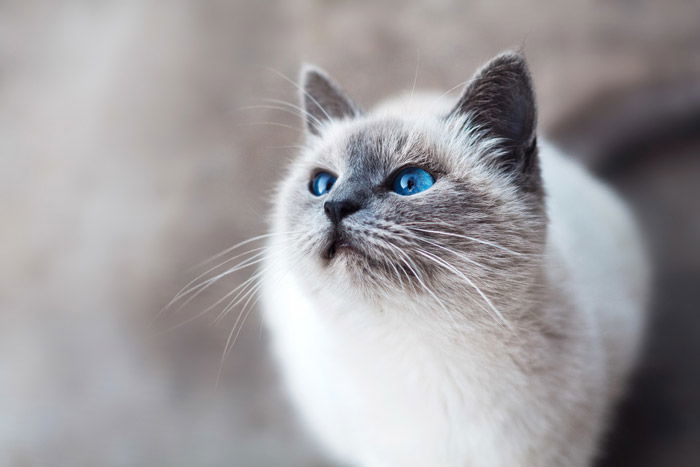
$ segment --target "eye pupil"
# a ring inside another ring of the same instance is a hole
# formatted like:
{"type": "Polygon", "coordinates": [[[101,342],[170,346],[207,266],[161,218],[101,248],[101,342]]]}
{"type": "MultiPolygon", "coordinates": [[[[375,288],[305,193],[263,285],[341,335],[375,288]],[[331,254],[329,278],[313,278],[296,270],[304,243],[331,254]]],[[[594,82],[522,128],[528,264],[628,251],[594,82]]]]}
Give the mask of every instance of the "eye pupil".
{"type": "Polygon", "coordinates": [[[336,177],[327,172],[318,172],[313,178],[309,186],[310,192],[316,196],[321,196],[329,192],[336,180],[336,177]]]}
{"type": "Polygon", "coordinates": [[[426,190],[434,184],[434,179],[432,175],[423,169],[416,167],[408,167],[399,172],[394,179],[393,186],[393,191],[400,195],[406,196],[415,194],[426,190]]]}

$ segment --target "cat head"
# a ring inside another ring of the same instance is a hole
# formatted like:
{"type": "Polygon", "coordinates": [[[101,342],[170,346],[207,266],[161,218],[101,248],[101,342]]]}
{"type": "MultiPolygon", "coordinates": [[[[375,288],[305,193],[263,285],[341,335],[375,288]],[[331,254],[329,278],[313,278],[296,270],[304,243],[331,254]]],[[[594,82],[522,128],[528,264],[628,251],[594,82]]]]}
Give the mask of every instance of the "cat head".
{"type": "Polygon", "coordinates": [[[536,114],[532,84],[524,58],[516,53],[504,53],[491,61],[475,74],[456,103],[445,105],[445,98],[411,96],[364,113],[322,70],[307,66],[302,71],[301,97],[306,127],[305,147],[293,164],[279,191],[275,208],[275,227],[284,238],[286,254],[299,278],[308,285],[310,293],[329,291],[374,300],[407,295],[443,304],[459,297],[470,297],[477,306],[488,308],[518,295],[518,291],[532,283],[543,248],[546,224],[536,142],[536,114]]]}

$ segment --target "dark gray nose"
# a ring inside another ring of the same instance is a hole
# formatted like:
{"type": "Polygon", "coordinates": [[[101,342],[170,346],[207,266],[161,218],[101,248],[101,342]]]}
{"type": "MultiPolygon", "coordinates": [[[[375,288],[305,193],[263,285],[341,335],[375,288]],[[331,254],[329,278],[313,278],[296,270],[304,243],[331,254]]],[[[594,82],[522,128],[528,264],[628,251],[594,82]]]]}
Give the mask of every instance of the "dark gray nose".
{"type": "Polygon", "coordinates": [[[343,218],[359,210],[361,206],[357,201],[346,199],[347,200],[331,201],[324,202],[324,211],[327,216],[334,225],[338,225],[343,218]]]}

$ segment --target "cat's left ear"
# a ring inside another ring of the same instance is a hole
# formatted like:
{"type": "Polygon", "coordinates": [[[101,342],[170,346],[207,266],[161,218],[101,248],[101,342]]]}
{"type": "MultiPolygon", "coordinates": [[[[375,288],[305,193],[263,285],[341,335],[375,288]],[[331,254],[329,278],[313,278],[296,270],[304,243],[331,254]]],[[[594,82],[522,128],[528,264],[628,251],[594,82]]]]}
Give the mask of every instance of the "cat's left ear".
{"type": "Polygon", "coordinates": [[[331,120],[353,118],[363,114],[360,109],[323,70],[311,65],[303,65],[301,72],[302,94],[301,98],[304,111],[307,131],[315,135],[320,135],[323,126],[331,120]]]}
{"type": "Polygon", "coordinates": [[[450,113],[450,117],[468,116],[470,120],[469,124],[477,127],[489,137],[499,138],[506,153],[497,160],[502,169],[517,175],[528,175],[528,172],[536,171],[536,109],[533,89],[529,71],[525,59],[521,54],[513,52],[505,52],[493,59],[474,75],[455,107],[450,113]]]}

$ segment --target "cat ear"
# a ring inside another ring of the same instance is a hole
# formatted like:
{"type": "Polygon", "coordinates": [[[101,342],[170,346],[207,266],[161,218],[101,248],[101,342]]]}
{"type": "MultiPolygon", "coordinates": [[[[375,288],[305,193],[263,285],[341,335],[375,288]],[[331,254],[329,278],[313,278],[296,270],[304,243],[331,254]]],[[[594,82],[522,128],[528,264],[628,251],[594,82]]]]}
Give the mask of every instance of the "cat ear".
{"type": "Polygon", "coordinates": [[[497,160],[505,170],[526,173],[536,168],[536,108],[531,79],[525,59],[520,53],[506,52],[497,56],[479,70],[468,85],[456,106],[450,113],[450,117],[468,116],[470,120],[469,124],[478,127],[489,136],[499,138],[506,153],[497,160]]]}
{"type": "Polygon", "coordinates": [[[305,64],[302,68],[301,73],[302,105],[304,110],[307,130],[312,134],[319,135],[323,125],[332,120],[358,117],[362,113],[359,107],[350,100],[345,94],[325,72],[314,66],[305,64]]]}

